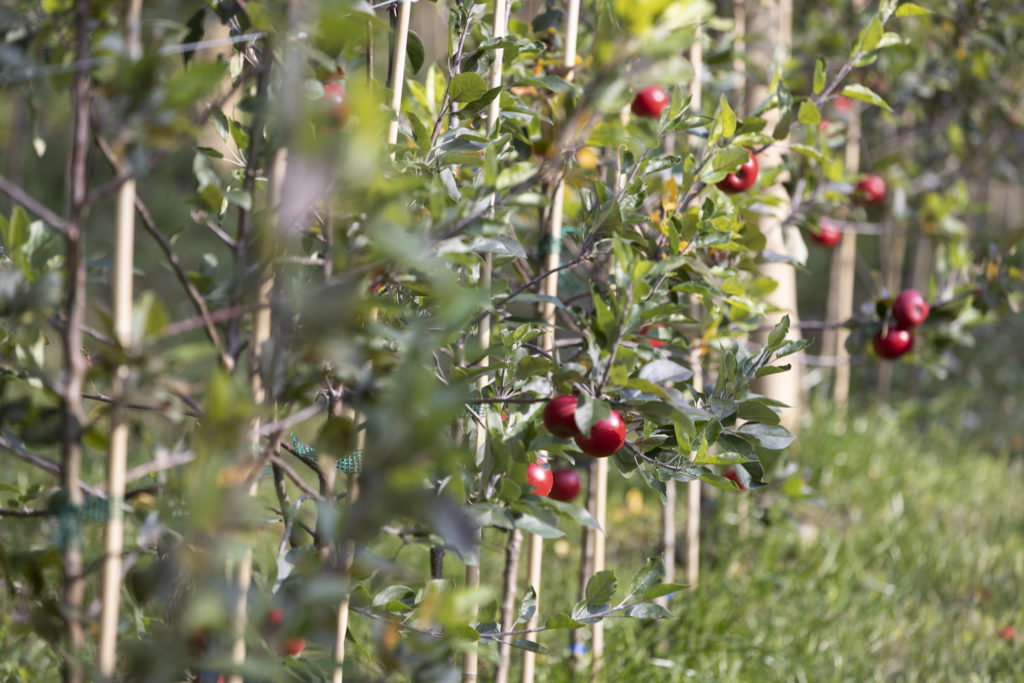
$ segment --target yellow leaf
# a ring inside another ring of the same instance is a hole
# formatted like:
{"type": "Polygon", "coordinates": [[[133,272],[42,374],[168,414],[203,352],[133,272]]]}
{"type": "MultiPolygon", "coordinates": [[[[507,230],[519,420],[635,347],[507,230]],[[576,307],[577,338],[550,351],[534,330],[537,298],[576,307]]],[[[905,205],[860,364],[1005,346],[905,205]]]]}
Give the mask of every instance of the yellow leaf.
{"type": "Polygon", "coordinates": [[[662,208],[665,214],[667,215],[674,210],[678,200],[678,185],[674,178],[669,178],[665,184],[662,199],[662,208]]]}

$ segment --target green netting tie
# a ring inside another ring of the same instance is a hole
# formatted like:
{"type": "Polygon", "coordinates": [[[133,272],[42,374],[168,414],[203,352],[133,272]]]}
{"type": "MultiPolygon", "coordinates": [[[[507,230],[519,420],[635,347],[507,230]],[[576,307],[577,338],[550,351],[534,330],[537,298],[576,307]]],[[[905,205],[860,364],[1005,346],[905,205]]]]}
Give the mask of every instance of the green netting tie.
{"type": "Polygon", "coordinates": [[[290,436],[293,448],[296,455],[304,459],[314,461],[316,460],[316,450],[310,445],[300,442],[295,435],[293,431],[290,436]]]}
{"type": "Polygon", "coordinates": [[[359,474],[362,470],[362,450],[357,450],[339,459],[336,464],[336,469],[347,474],[359,474]]]}
{"type": "Polygon", "coordinates": [[[54,533],[54,542],[56,546],[62,549],[66,547],[70,539],[81,533],[82,528],[85,523],[97,524],[106,522],[109,517],[109,499],[97,497],[88,497],[81,506],[65,503],[54,509],[52,515],[57,519],[57,528],[54,533]]]}
{"type": "Polygon", "coordinates": [[[561,251],[561,241],[549,234],[545,234],[541,236],[538,247],[538,256],[541,258],[545,257],[551,254],[559,254],[561,251]]]}

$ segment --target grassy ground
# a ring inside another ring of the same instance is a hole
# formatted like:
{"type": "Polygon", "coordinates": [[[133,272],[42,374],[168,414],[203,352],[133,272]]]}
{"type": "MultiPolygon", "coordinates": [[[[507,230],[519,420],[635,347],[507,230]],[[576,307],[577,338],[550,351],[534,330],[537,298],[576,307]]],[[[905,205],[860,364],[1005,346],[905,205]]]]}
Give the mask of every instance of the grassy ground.
{"type": "MultiPolygon", "coordinates": [[[[873,680],[1024,681],[1024,498],[1024,459],[978,449],[956,420],[903,415],[885,408],[858,412],[846,426],[820,410],[808,423],[791,453],[816,494],[805,500],[790,500],[778,490],[717,496],[707,514],[701,582],[695,593],[674,595],[670,606],[679,618],[670,622],[642,623],[621,618],[607,625],[605,666],[601,681],[866,681],[873,680]],[[740,495],[750,496],[749,532],[741,533],[740,495]],[[1009,641],[998,634],[1008,624],[1016,624],[1017,638],[1009,641]]],[[[612,474],[609,562],[624,585],[657,543],[660,513],[653,495],[628,492],[635,483],[612,474]]],[[[550,543],[546,556],[543,615],[570,609],[574,595],[577,534],[570,533],[568,546],[550,543]]],[[[554,653],[538,660],[538,681],[582,680],[568,667],[566,632],[544,634],[540,641],[554,653]]]]}

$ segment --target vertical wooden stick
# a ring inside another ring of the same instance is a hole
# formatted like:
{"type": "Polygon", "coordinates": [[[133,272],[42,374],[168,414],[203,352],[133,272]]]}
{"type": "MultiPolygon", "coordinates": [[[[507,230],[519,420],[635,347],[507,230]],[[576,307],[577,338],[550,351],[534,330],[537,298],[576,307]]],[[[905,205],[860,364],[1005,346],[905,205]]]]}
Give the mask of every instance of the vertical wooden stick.
{"type": "MultiPolygon", "coordinates": [[[[686,553],[686,582],[691,591],[696,588],[699,576],[701,511],[700,507],[701,491],[700,479],[687,482],[686,553]]],[[[690,60],[693,66],[695,75],[691,83],[691,110],[700,114],[702,107],[703,52],[702,43],[702,29],[698,27],[694,43],[690,50],[690,60]]],[[[701,348],[695,348],[690,355],[690,364],[693,375],[692,382],[698,390],[702,390],[703,378],[701,363],[701,348]]],[[[699,300],[695,297],[691,304],[692,314],[698,314],[699,300]]],[[[737,31],[742,32],[743,28],[737,23],[737,31]]]]}
{"type": "MultiPolygon", "coordinates": [[[[832,259],[826,320],[833,322],[848,320],[853,314],[857,244],[857,234],[852,231],[845,231],[832,259]]],[[[849,354],[846,350],[846,341],[849,336],[849,329],[837,328],[830,339],[833,345],[824,347],[826,353],[831,353],[836,359],[833,391],[834,403],[838,412],[844,413],[848,402],[850,387],[850,377],[849,354]]],[[[848,134],[845,151],[845,168],[848,174],[859,171],[861,134],[859,106],[853,102],[849,113],[848,134]]]]}
{"type": "MultiPolygon", "coordinates": [[[[542,237],[545,255],[544,272],[557,268],[560,262],[560,249],[564,202],[565,184],[563,175],[555,182],[546,235],[542,237]]],[[[540,616],[543,542],[541,537],[531,535],[528,550],[528,583],[536,592],[538,608],[527,624],[527,629],[536,628],[540,616]]],[[[563,66],[567,68],[566,78],[571,81],[576,61],[576,51],[580,4],[580,0],[569,0],[567,10],[567,22],[563,66]]],[[[545,302],[540,305],[545,328],[541,341],[541,348],[550,353],[555,350],[555,305],[551,302],[545,302]]],[[[535,675],[535,652],[523,651],[522,683],[533,683],[535,675]]],[[[558,273],[553,273],[542,281],[542,293],[556,298],[558,287],[558,273]]],[[[527,633],[526,639],[536,643],[536,633],[527,633]]]]}
{"type": "MultiPolygon", "coordinates": [[[[335,660],[336,664],[332,679],[333,683],[343,683],[343,667],[345,656],[345,640],[350,613],[351,573],[356,550],[354,540],[345,540],[341,546],[340,568],[342,580],[345,584],[346,592],[339,605],[337,617],[337,622],[335,648],[335,660]]],[[[346,504],[351,507],[359,497],[359,485],[358,474],[352,473],[347,475],[346,504]]],[[[357,432],[356,449],[361,452],[365,447],[366,434],[364,430],[357,432]]],[[[362,419],[360,414],[348,408],[344,408],[346,416],[353,420],[357,428],[362,419]]],[[[371,322],[376,316],[376,309],[370,314],[371,322]]]]}
{"type": "MultiPolygon", "coordinates": [[[[107,466],[108,514],[105,532],[101,615],[98,654],[98,665],[101,676],[113,677],[115,668],[123,544],[123,511],[121,506],[124,498],[128,439],[128,425],[123,419],[120,403],[127,388],[130,370],[127,364],[116,367],[112,392],[115,401],[111,414],[111,428],[107,466]]],[[[117,193],[112,299],[114,333],[119,345],[126,349],[132,347],[132,316],[136,182],[134,177],[122,183],[117,193]]],[[[141,50],[140,32],[142,0],[127,0],[125,16],[125,38],[129,58],[138,60],[141,50]]]]}
{"type": "MultiPolygon", "coordinates": [[[[259,307],[253,317],[253,326],[249,375],[250,389],[254,404],[258,405],[266,399],[266,391],[261,379],[260,370],[263,359],[261,354],[262,344],[270,338],[272,321],[271,317],[270,296],[274,286],[272,260],[261,256],[263,262],[257,300],[259,307]]],[[[234,582],[237,593],[232,613],[233,639],[231,658],[233,664],[240,665],[245,662],[246,654],[245,632],[248,618],[248,594],[252,578],[252,548],[247,548],[239,559],[234,582]]],[[[285,175],[287,152],[283,147],[276,151],[271,167],[269,189],[271,207],[279,206],[281,199],[281,188],[285,175]]],[[[250,439],[254,457],[259,452],[259,433],[261,421],[257,416],[250,425],[250,439]]],[[[249,496],[255,496],[258,490],[259,476],[254,476],[248,491],[249,496]]],[[[228,683],[243,683],[242,675],[232,674],[228,679],[228,683]]],[[[263,135],[262,129],[253,126],[253,135],[263,135]]]]}
{"type": "MultiPolygon", "coordinates": [[[[400,0],[398,20],[393,57],[392,82],[389,84],[393,92],[391,105],[393,112],[393,117],[389,125],[387,141],[389,146],[394,146],[397,142],[404,84],[404,77],[408,37],[411,12],[411,0],[400,0]]],[[[394,159],[395,154],[393,150],[390,157],[394,159]]]]}

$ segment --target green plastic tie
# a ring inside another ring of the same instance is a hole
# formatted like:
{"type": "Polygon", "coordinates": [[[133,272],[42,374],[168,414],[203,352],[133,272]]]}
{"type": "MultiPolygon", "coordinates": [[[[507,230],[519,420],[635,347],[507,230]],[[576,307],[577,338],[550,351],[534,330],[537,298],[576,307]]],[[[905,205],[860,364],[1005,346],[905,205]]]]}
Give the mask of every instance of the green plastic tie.
{"type": "Polygon", "coordinates": [[[357,450],[339,459],[336,464],[336,469],[347,474],[359,474],[362,470],[362,450],[357,450]]]}

